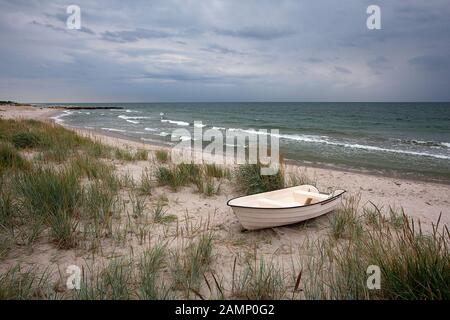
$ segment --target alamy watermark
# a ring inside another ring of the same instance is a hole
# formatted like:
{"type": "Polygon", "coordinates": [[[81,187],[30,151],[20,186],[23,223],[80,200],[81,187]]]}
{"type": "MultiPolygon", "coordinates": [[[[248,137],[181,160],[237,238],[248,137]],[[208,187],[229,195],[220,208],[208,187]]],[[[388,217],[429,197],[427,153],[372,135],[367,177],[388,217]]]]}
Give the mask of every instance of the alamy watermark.
{"type": "Polygon", "coordinates": [[[75,289],[79,290],[81,285],[81,269],[79,266],[75,265],[69,265],[66,269],[66,274],[68,274],[69,275],[67,279],[66,284],[67,289],[71,290],[75,289]]]}
{"type": "Polygon", "coordinates": [[[183,128],[175,129],[172,133],[171,140],[178,143],[171,150],[172,161],[175,163],[191,163],[198,164],[209,163],[229,165],[236,164],[261,164],[261,175],[272,175],[277,173],[280,167],[280,158],[279,141],[280,135],[278,129],[261,129],[257,131],[252,129],[245,130],[239,129],[218,129],[214,128],[203,130],[204,126],[201,121],[194,121],[194,128],[193,132],[183,128]]]}
{"type": "Polygon", "coordinates": [[[368,289],[371,290],[377,290],[381,289],[381,271],[379,266],[375,265],[369,265],[366,271],[366,272],[368,276],[366,283],[368,289]]]}
{"type": "Polygon", "coordinates": [[[77,5],[69,5],[66,10],[66,13],[69,15],[66,21],[66,25],[68,29],[75,30],[80,30],[81,28],[81,8],[77,5]]]}
{"type": "Polygon", "coordinates": [[[381,8],[377,5],[370,5],[369,7],[368,5],[366,12],[369,16],[366,21],[366,25],[369,30],[380,30],[381,28],[381,8]]]}

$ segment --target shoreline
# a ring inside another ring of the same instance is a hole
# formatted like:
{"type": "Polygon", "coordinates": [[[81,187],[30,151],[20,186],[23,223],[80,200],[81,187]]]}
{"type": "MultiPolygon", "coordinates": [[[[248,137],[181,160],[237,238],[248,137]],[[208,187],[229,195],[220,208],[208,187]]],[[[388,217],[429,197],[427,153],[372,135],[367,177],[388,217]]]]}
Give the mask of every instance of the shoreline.
{"type": "MultiPolygon", "coordinates": [[[[332,164],[310,162],[302,160],[285,158],[284,160],[285,164],[300,167],[320,169],[350,173],[360,174],[372,176],[406,180],[413,182],[417,181],[435,183],[450,186],[450,180],[438,179],[422,174],[418,174],[414,177],[410,177],[415,173],[408,173],[392,170],[391,171],[360,168],[356,168],[344,167],[332,164]]],[[[162,142],[142,140],[138,138],[127,136],[119,132],[107,131],[107,130],[84,128],[57,123],[65,128],[79,132],[83,132],[119,139],[126,143],[127,141],[148,146],[150,146],[150,150],[154,150],[161,148],[170,150],[171,147],[162,142]]],[[[49,116],[49,120],[56,123],[53,119],[49,116]]]]}
{"type": "MultiPolygon", "coordinates": [[[[361,204],[375,203],[386,208],[392,207],[397,208],[401,206],[409,216],[418,218],[427,224],[436,222],[442,212],[442,222],[450,225],[450,203],[448,199],[450,192],[450,184],[441,182],[390,176],[374,172],[359,172],[309,164],[304,164],[297,161],[287,160],[284,165],[286,174],[293,172],[303,174],[314,180],[321,191],[325,191],[331,188],[347,190],[351,194],[360,198],[361,204]]],[[[127,137],[115,132],[108,132],[92,129],[80,128],[63,125],[62,126],[83,136],[89,137],[109,145],[125,148],[141,148],[151,151],[161,149],[170,150],[170,147],[127,137]]],[[[56,122],[51,118],[62,111],[32,107],[32,109],[11,111],[5,118],[29,118],[41,121],[56,122]]],[[[1,112],[3,118],[6,114],[1,112]]]]}

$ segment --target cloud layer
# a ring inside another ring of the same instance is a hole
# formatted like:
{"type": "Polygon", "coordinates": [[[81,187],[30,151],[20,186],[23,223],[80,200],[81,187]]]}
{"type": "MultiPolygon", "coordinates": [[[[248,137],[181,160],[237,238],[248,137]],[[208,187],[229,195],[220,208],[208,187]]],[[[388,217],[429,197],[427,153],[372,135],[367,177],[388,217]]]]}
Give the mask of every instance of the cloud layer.
{"type": "Polygon", "coordinates": [[[366,28],[366,9],[373,1],[354,0],[337,2],[330,0],[308,1],[287,0],[211,1],[162,0],[125,2],[121,1],[76,1],[81,8],[81,30],[69,30],[66,26],[66,3],[51,1],[40,1],[0,0],[1,7],[0,16],[0,100],[11,99],[34,102],[157,101],[409,101],[421,100],[450,101],[450,2],[441,0],[430,1],[412,0],[407,2],[393,1],[376,1],[381,8],[382,30],[370,30],[366,28]]]}

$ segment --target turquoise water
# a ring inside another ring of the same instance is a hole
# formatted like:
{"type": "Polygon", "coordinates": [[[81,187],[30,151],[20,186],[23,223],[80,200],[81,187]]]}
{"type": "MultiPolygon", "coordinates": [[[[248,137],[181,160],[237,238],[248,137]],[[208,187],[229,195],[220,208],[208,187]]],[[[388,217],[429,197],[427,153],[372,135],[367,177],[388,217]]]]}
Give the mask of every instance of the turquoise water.
{"type": "Polygon", "coordinates": [[[71,104],[78,105],[120,106],[125,110],[88,110],[66,111],[56,119],[68,125],[112,132],[144,141],[171,144],[171,134],[174,129],[184,128],[193,131],[193,121],[201,121],[205,126],[203,130],[210,128],[240,130],[279,129],[280,149],[286,158],[323,165],[404,175],[412,177],[425,177],[438,180],[450,181],[450,103],[131,103],[116,103],[112,104],[71,104]],[[162,120],[160,113],[165,113],[162,120]]]}

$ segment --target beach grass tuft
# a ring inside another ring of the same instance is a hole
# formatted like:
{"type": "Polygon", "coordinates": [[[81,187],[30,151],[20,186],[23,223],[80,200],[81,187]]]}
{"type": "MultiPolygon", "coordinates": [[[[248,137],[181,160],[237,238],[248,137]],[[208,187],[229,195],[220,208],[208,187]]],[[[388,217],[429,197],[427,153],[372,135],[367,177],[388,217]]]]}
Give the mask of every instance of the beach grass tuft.
{"type": "Polygon", "coordinates": [[[284,188],[284,175],[282,166],[274,175],[262,175],[260,170],[264,167],[259,163],[257,164],[247,164],[241,165],[236,169],[235,174],[236,181],[238,189],[242,192],[247,195],[270,191],[284,188]]]}
{"type": "Polygon", "coordinates": [[[164,261],[167,254],[165,246],[158,244],[145,251],[142,255],[138,268],[139,272],[138,283],[139,283],[138,290],[139,299],[152,300],[158,300],[167,299],[169,296],[169,288],[166,288],[162,279],[162,270],[165,263],[164,261]]]}
{"type": "Polygon", "coordinates": [[[156,150],[155,152],[155,156],[158,162],[162,163],[166,163],[170,161],[170,159],[168,151],[164,150],[156,150]]]}
{"type": "MultiPolygon", "coordinates": [[[[278,265],[271,261],[265,261],[263,258],[258,261],[255,256],[254,260],[247,260],[244,267],[239,274],[232,274],[233,283],[232,294],[237,298],[243,299],[258,300],[281,299],[286,292],[286,287],[283,276],[283,272],[278,265]]],[[[235,268],[233,268],[233,272],[235,272],[235,268]]]]}
{"type": "Polygon", "coordinates": [[[7,169],[24,169],[29,167],[29,164],[10,143],[0,142],[0,174],[7,169]]]}

